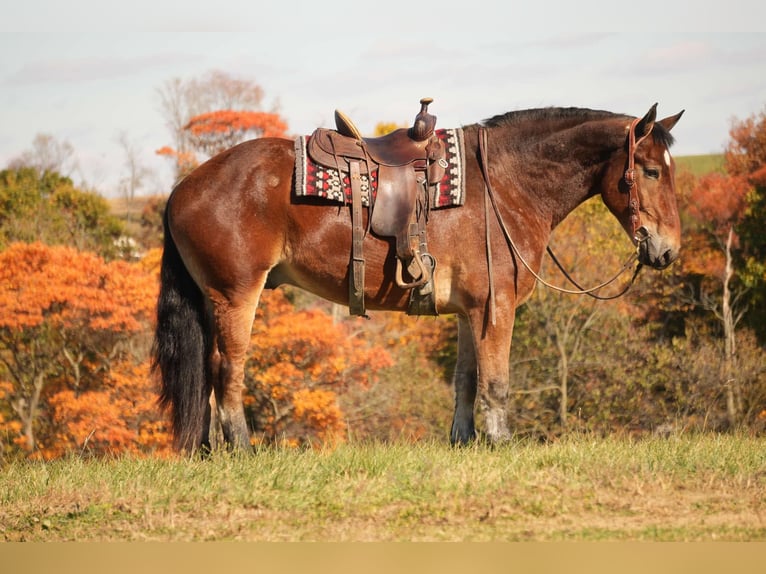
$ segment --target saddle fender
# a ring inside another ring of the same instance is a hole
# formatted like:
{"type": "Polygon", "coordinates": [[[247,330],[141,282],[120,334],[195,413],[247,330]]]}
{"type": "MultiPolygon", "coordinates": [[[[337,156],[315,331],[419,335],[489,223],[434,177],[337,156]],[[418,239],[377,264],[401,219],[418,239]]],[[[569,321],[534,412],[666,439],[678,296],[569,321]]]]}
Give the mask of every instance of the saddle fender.
{"type": "Polygon", "coordinates": [[[371,229],[380,236],[398,236],[407,230],[412,210],[417,198],[418,185],[415,170],[411,168],[393,168],[382,165],[379,168],[377,192],[371,216],[371,229]]]}

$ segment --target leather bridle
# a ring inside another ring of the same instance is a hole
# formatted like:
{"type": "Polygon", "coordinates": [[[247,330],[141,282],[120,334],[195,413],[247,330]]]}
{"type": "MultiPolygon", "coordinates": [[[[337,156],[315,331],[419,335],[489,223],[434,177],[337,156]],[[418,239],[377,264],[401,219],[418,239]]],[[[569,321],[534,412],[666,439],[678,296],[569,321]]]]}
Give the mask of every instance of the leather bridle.
{"type": "Polygon", "coordinates": [[[640,201],[639,197],[635,171],[635,153],[637,146],[649,136],[651,132],[646,133],[636,140],[635,131],[637,124],[641,121],[640,118],[636,118],[631,123],[628,134],[627,167],[624,174],[624,181],[628,188],[629,200],[629,214],[631,225],[632,236],[638,244],[647,237],[647,230],[641,225],[640,208],[640,201]]]}
{"type": "Polygon", "coordinates": [[[480,126],[478,136],[480,164],[485,183],[485,218],[490,297],[489,305],[492,325],[495,322],[494,282],[492,268],[492,257],[489,234],[489,210],[491,205],[508,244],[514,254],[534,277],[537,281],[550,288],[560,292],[572,294],[585,294],[600,300],[608,300],[620,297],[626,293],[633,284],[643,265],[639,262],[629,283],[616,294],[605,296],[597,295],[597,291],[610,284],[629,269],[638,256],[638,246],[648,238],[648,231],[641,225],[640,210],[640,203],[635,173],[635,152],[637,147],[651,132],[646,133],[636,140],[635,129],[641,118],[636,118],[631,122],[628,135],[627,166],[623,179],[628,188],[631,229],[633,237],[637,243],[637,249],[613,277],[592,288],[582,288],[566,271],[547,245],[547,250],[552,259],[569,281],[578,289],[576,290],[565,289],[547,282],[534,271],[518,250],[501,216],[489,177],[487,153],[488,139],[486,128],[480,126]]]}

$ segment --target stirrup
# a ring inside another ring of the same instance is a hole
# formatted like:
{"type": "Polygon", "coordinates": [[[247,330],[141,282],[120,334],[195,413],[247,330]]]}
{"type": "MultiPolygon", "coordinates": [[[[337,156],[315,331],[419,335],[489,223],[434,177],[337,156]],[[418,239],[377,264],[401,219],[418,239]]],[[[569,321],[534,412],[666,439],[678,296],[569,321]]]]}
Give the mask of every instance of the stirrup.
{"type": "Polygon", "coordinates": [[[413,260],[416,264],[420,271],[420,278],[411,283],[403,282],[402,271],[403,266],[401,258],[397,257],[396,260],[397,264],[396,273],[396,282],[397,286],[403,289],[411,289],[423,286],[431,279],[431,269],[423,263],[420,253],[417,250],[414,254],[413,260]]]}

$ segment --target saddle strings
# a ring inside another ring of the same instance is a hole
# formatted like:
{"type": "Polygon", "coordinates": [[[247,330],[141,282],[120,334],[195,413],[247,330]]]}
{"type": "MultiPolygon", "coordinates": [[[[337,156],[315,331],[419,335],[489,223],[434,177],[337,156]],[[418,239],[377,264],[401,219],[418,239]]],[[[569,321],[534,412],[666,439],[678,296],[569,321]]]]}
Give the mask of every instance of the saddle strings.
{"type": "Polygon", "coordinates": [[[577,289],[575,290],[559,287],[548,282],[532,269],[523,256],[513,240],[501,216],[490,180],[487,161],[488,136],[485,128],[479,127],[479,143],[481,162],[481,167],[485,180],[485,219],[490,288],[490,309],[493,326],[495,322],[495,309],[489,228],[489,210],[486,198],[488,197],[504,235],[513,253],[538,282],[549,288],[566,294],[587,295],[600,300],[609,300],[618,298],[625,294],[633,284],[643,265],[639,262],[630,281],[621,291],[616,294],[605,296],[598,295],[595,292],[609,285],[618,279],[633,263],[637,258],[637,249],[613,277],[596,286],[587,289],[580,286],[566,271],[554,254],[550,246],[545,247],[554,262],[564,275],[577,289]]]}

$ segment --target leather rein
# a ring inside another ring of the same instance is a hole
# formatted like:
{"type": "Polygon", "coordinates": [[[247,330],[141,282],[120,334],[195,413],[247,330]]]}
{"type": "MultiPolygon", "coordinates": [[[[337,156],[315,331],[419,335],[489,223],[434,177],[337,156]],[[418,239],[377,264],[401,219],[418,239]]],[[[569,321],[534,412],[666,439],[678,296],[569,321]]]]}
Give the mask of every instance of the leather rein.
{"type": "Polygon", "coordinates": [[[611,284],[629,268],[637,258],[639,245],[647,238],[646,229],[641,225],[640,212],[640,204],[635,175],[635,149],[650,133],[645,134],[636,141],[635,129],[640,119],[636,118],[630,125],[628,137],[628,163],[624,176],[624,182],[628,188],[631,229],[637,245],[636,250],[613,277],[591,288],[582,288],[564,268],[554,254],[550,246],[545,247],[554,262],[564,275],[577,289],[567,289],[549,283],[531,268],[514,242],[502,218],[490,180],[487,159],[488,136],[486,128],[479,126],[479,151],[481,167],[485,183],[485,221],[490,290],[490,309],[492,324],[495,324],[495,311],[492,263],[489,228],[489,209],[490,203],[506,239],[513,253],[536,280],[549,288],[563,293],[580,295],[584,294],[600,300],[609,300],[618,298],[625,294],[633,284],[642,266],[639,262],[629,283],[618,293],[606,297],[594,293],[611,284]]]}

